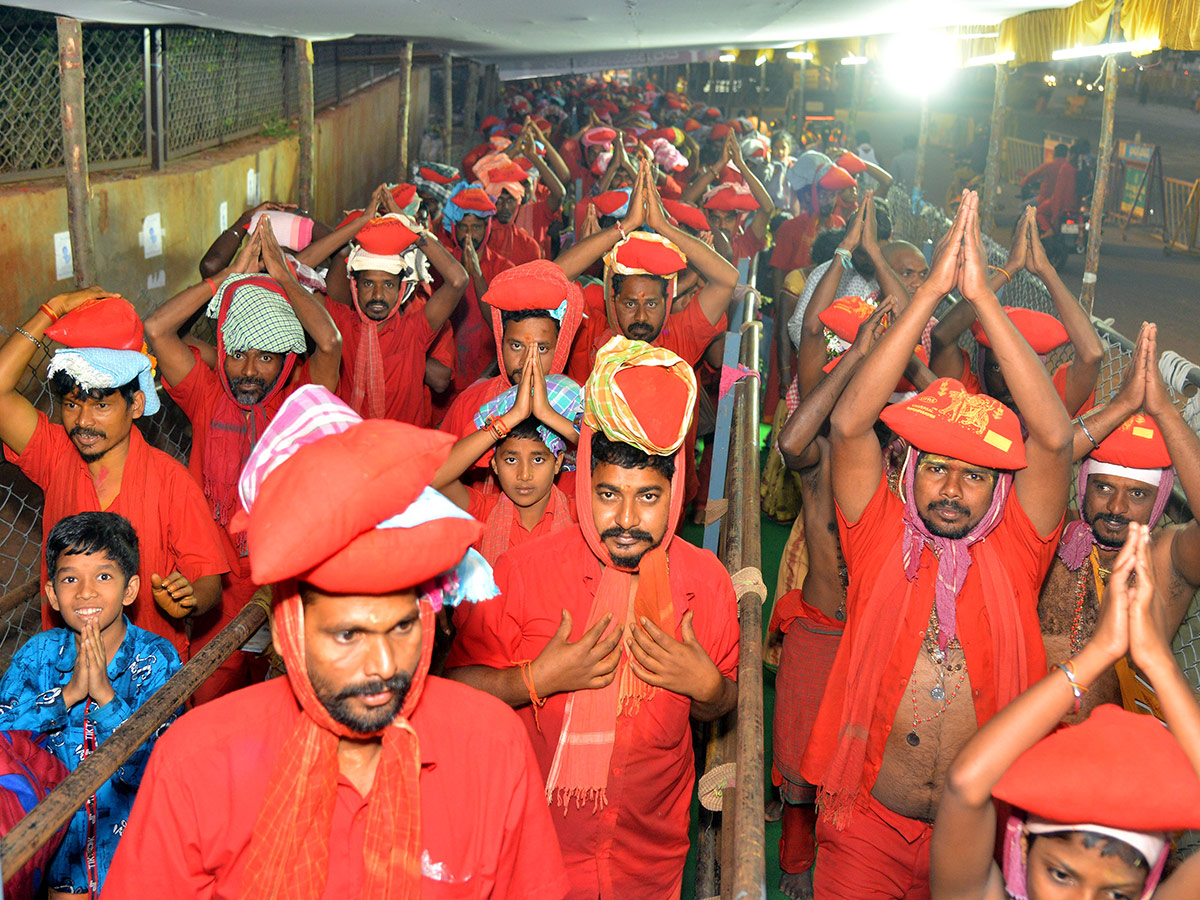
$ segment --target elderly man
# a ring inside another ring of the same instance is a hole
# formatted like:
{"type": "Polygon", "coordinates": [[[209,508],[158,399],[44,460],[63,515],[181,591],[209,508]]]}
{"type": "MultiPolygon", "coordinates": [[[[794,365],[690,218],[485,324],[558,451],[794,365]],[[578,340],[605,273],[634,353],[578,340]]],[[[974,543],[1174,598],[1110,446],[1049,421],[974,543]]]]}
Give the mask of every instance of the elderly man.
{"type": "MultiPolygon", "coordinates": [[[[160,405],[144,344],[142,324],[130,303],[95,286],[51,298],[0,347],[0,435],[7,459],[44,490],[43,547],[53,525],[66,516],[89,511],[120,513],[134,526],[140,540],[139,593],[128,615],[134,624],[169,640],[185,662],[220,626],[221,576],[230,570],[230,562],[200,488],[177,461],[147,444],[133,420],[157,411],[160,405]],[[17,390],[44,335],[66,345],[55,354],[47,371],[50,387],[61,403],[63,425],[53,424],[17,390]]],[[[43,610],[43,624],[48,628],[61,623],[47,605],[43,610]]],[[[43,559],[41,581],[47,576],[43,559]]]]}
{"type": "Polygon", "coordinates": [[[940,244],[928,278],[910,304],[855,373],[831,418],[831,472],[841,542],[849,577],[846,626],[801,767],[801,776],[817,787],[821,809],[814,885],[816,898],[927,898],[930,826],[951,760],[978,727],[1045,672],[1045,658],[1035,610],[1036,595],[1057,543],[1067,499],[1071,427],[1043,365],[1010,322],[988,284],[975,194],[965,194],[957,219],[940,244]],[[884,409],[938,300],[956,285],[977,313],[1010,384],[1029,433],[1024,442],[1016,414],[990,397],[967,394],[958,382],[942,378],[911,400],[884,409]],[[878,418],[911,444],[901,474],[901,498],[891,492],[875,427],[878,418]]]}
{"type": "Polygon", "coordinates": [[[667,351],[617,336],[603,349],[587,387],[576,490],[579,524],[523,545],[499,558],[497,577],[502,596],[469,610],[447,663],[452,677],[498,696],[521,712],[543,772],[568,870],[573,900],[638,897],[654,900],[678,897],[688,844],[687,833],[694,774],[689,716],[713,721],[735,706],[738,628],[733,584],[714,556],[673,536],[682,507],[682,469],[675,460],[687,431],[697,388],[690,366],[667,351]]]}
{"type": "MultiPolygon", "coordinates": [[[[1068,525],[1040,596],[1039,611],[1048,658],[1067,658],[1090,640],[1099,619],[1101,599],[1115,560],[1133,523],[1152,527],[1150,551],[1157,586],[1153,604],[1164,641],[1171,642],[1200,583],[1200,528],[1195,521],[1157,528],[1177,477],[1189,502],[1200,494],[1200,441],[1176,408],[1157,368],[1156,325],[1143,324],[1122,388],[1106,406],[1076,421],[1075,456],[1081,463],[1077,487],[1079,519],[1068,525]]],[[[1100,675],[1083,701],[1082,716],[1101,703],[1121,703],[1129,710],[1162,716],[1161,705],[1141,673],[1124,658],[1110,671],[1100,675]]]]}
{"type": "Polygon", "coordinates": [[[388,420],[363,421],[323,388],[308,385],[287,401],[250,458],[239,484],[255,582],[275,585],[272,621],[273,643],[287,665],[287,676],[253,686],[180,719],[157,744],[106,884],[104,898],[375,898],[561,898],[568,887],[530,746],[515,715],[490,697],[429,675],[436,609],[495,593],[486,564],[469,548],[482,528],[427,485],[450,449],[451,437],[388,420]]]}

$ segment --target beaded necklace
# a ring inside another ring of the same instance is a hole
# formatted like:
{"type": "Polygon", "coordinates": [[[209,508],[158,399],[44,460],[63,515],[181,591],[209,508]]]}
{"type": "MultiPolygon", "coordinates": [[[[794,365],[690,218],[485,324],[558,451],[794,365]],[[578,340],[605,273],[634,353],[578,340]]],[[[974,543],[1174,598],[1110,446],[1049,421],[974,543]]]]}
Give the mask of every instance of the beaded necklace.
{"type": "Polygon", "coordinates": [[[918,726],[935,720],[948,709],[958,695],[967,675],[965,657],[952,665],[946,665],[950,651],[961,647],[957,637],[951,639],[944,653],[938,645],[937,638],[939,630],[935,604],[931,610],[930,619],[923,638],[922,648],[938,670],[938,681],[929,691],[931,699],[942,704],[932,715],[920,717],[918,707],[915,672],[910,681],[910,692],[913,711],[913,727],[906,737],[907,744],[914,747],[920,745],[920,737],[917,732],[918,726]],[[952,673],[958,673],[958,677],[949,695],[945,691],[945,678],[952,673]]]}
{"type": "Polygon", "coordinates": [[[1076,600],[1069,634],[1071,653],[1076,654],[1081,650],[1084,642],[1082,633],[1082,614],[1088,594],[1088,576],[1092,575],[1096,590],[1098,602],[1111,571],[1099,565],[1098,548],[1093,547],[1092,552],[1080,568],[1077,579],[1076,600]]]}

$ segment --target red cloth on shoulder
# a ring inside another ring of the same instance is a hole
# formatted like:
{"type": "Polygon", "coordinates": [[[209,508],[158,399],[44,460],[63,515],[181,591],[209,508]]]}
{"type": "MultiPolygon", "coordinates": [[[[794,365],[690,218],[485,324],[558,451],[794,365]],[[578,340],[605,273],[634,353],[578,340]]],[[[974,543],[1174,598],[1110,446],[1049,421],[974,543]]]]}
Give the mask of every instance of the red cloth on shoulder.
{"type": "MultiPolygon", "coordinates": [[[[797,216],[782,223],[775,231],[775,244],[770,261],[770,266],[788,272],[796,269],[812,266],[811,253],[811,245],[818,232],[817,221],[810,213],[802,212],[797,216]]],[[[839,216],[835,214],[830,216],[826,227],[833,228],[845,227],[845,221],[839,216]]]]}
{"type": "Polygon", "coordinates": [[[489,244],[494,250],[517,266],[543,258],[543,254],[536,239],[520,227],[515,220],[506,225],[494,220],[492,230],[489,239],[489,244]]]}

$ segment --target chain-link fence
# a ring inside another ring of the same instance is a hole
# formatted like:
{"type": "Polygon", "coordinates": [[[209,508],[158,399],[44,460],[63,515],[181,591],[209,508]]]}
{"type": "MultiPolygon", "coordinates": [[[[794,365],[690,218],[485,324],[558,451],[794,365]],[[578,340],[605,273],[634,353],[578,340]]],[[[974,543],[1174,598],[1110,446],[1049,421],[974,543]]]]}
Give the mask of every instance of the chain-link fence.
{"type": "MultiPolygon", "coordinates": [[[[256,133],[281,136],[298,113],[294,41],[188,27],[149,28],[84,24],[83,53],[86,82],[85,103],[89,165],[93,170],[161,162],[256,133]]],[[[0,7],[0,118],[0,182],[63,174],[63,164],[56,23],[53,15],[0,7]]],[[[316,109],[327,107],[399,71],[400,40],[349,40],[314,44],[314,96],[316,109]]]]}

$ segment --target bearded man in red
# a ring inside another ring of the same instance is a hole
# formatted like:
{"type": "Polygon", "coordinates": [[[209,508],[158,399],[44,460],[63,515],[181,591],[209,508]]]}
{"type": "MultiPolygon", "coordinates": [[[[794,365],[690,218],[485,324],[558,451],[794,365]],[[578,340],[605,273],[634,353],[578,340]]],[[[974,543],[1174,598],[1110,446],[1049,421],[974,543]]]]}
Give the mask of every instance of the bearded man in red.
{"type": "Polygon", "coordinates": [[[675,461],[689,424],[697,387],[690,366],[666,350],[616,336],[598,355],[596,369],[587,385],[576,494],[580,524],[529,542],[501,556],[496,570],[501,596],[472,608],[462,620],[448,662],[452,677],[491,693],[517,708],[530,734],[552,805],[574,900],[663,899],[679,896],[695,775],[689,716],[711,722],[734,707],[737,695],[738,630],[733,585],[717,558],[673,535],[682,507],[682,467],[675,461]]]}
{"type": "Polygon", "coordinates": [[[288,674],[222,698],[175,723],[155,748],[105,887],[103,898],[295,898],[301,900],[432,898],[527,898],[559,900],[568,887],[529,744],[515,715],[490,697],[429,675],[436,609],[495,593],[486,563],[469,549],[482,527],[427,485],[452,443],[446,435],[387,420],[363,421],[326,390],[309,385],[287,401],[250,458],[239,484],[254,579],[275,586],[271,632],[288,674]]]}

